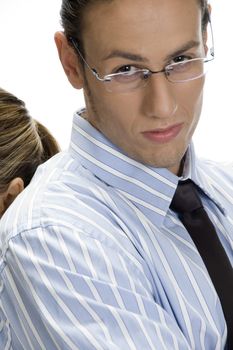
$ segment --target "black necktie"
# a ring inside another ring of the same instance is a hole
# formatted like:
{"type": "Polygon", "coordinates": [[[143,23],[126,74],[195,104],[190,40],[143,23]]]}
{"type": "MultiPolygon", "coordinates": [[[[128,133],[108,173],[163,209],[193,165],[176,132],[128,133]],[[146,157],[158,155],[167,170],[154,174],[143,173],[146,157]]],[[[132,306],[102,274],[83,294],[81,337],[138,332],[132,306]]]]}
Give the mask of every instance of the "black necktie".
{"type": "Polygon", "coordinates": [[[220,300],[228,329],[228,349],[233,349],[233,269],[225,251],[219,239],[214,226],[208,216],[199,197],[198,191],[195,185],[190,179],[179,183],[172,201],[170,207],[173,211],[177,212],[182,223],[189,233],[199,252],[205,264],[220,300]]]}

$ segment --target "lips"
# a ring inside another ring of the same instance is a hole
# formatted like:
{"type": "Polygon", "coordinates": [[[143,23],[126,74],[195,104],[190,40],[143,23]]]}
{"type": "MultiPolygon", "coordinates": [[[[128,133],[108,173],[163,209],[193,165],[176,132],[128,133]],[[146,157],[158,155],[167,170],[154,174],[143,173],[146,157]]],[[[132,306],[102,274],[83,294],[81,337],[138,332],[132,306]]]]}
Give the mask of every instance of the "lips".
{"type": "Polygon", "coordinates": [[[159,143],[166,143],[174,139],[180,132],[183,126],[183,123],[179,123],[181,124],[176,124],[164,129],[160,128],[154,130],[148,131],[142,133],[146,138],[154,142],[159,143]]]}

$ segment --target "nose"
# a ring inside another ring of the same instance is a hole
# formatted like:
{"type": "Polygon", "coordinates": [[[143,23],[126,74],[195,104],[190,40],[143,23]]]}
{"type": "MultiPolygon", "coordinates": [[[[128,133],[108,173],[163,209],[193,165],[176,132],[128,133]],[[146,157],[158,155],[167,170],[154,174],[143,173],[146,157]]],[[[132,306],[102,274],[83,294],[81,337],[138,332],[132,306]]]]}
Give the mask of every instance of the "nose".
{"type": "Polygon", "coordinates": [[[159,118],[169,118],[173,117],[178,107],[177,100],[174,91],[174,85],[166,79],[165,75],[163,73],[159,74],[151,75],[147,84],[144,88],[144,93],[143,106],[144,114],[150,117],[159,118]]]}

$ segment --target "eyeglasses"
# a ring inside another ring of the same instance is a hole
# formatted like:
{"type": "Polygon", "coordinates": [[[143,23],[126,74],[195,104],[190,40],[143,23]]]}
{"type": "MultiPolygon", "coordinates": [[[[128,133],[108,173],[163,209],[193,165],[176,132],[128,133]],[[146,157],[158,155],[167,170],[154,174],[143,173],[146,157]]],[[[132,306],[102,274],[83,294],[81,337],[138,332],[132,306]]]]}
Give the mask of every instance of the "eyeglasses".
{"type": "Polygon", "coordinates": [[[172,83],[182,83],[194,80],[202,77],[206,74],[207,68],[207,63],[214,59],[214,52],[213,33],[211,23],[209,20],[212,44],[209,51],[210,53],[210,58],[205,57],[201,58],[191,58],[183,54],[176,57],[178,61],[165,66],[162,70],[154,71],[145,68],[141,69],[131,65],[126,65],[121,68],[121,71],[101,77],[95,68],[91,68],[91,67],[84,58],[80,51],[76,40],[72,37],[69,38],[73,46],[85,64],[91,71],[98,81],[103,82],[108,92],[129,92],[136,89],[144,87],[148,82],[150,77],[154,74],[164,74],[168,81],[172,83]]]}

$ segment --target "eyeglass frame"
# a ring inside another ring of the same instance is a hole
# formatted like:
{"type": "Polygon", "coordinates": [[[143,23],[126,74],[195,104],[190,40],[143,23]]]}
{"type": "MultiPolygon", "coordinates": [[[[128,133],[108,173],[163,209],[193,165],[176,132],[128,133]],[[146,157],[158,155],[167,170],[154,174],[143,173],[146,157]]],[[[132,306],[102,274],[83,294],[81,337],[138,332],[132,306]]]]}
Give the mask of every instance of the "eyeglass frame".
{"type": "MultiPolygon", "coordinates": [[[[81,58],[84,63],[89,69],[98,81],[105,83],[107,82],[111,82],[113,77],[121,75],[122,76],[127,74],[128,72],[111,73],[106,75],[101,78],[99,74],[96,69],[91,67],[85,59],[82,54],[78,46],[77,40],[73,37],[71,35],[68,39],[81,58]]],[[[162,70],[157,71],[153,71],[147,68],[138,69],[138,71],[142,72],[145,78],[147,75],[147,78],[154,74],[158,74],[163,73],[168,81],[174,83],[180,83],[198,79],[199,78],[206,74],[204,73],[202,74],[193,78],[181,81],[175,81],[169,80],[169,71],[171,71],[171,67],[182,64],[184,62],[178,62],[170,64],[169,64],[165,66],[162,70]]],[[[201,60],[205,63],[209,62],[213,60],[215,56],[214,47],[214,41],[213,30],[210,16],[209,14],[208,22],[210,26],[210,30],[212,42],[212,47],[210,47],[210,54],[211,58],[207,58],[203,57],[195,58],[189,60],[186,62],[192,62],[197,60],[201,60]]]]}

